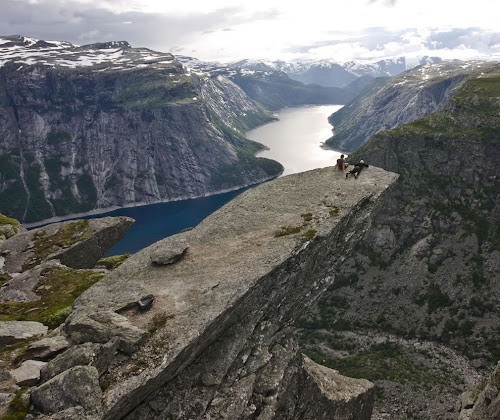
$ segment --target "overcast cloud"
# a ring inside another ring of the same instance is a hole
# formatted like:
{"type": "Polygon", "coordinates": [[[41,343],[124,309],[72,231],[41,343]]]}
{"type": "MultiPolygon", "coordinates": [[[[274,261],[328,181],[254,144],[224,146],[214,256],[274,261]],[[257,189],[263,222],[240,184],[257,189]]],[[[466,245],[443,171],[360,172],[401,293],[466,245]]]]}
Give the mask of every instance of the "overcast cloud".
{"type": "Polygon", "coordinates": [[[289,59],[300,58],[324,58],[342,61],[352,59],[375,59],[403,55],[411,56],[432,55],[447,58],[479,58],[500,59],[500,35],[497,19],[500,14],[500,6],[489,0],[477,0],[473,3],[448,0],[411,0],[370,0],[330,1],[310,0],[298,4],[275,0],[232,1],[226,0],[175,2],[135,0],[2,0],[2,12],[0,16],[0,35],[18,34],[48,40],[65,40],[79,45],[98,41],[125,40],[135,47],[146,47],[156,50],[194,56],[202,59],[225,60],[246,58],[289,59]]]}

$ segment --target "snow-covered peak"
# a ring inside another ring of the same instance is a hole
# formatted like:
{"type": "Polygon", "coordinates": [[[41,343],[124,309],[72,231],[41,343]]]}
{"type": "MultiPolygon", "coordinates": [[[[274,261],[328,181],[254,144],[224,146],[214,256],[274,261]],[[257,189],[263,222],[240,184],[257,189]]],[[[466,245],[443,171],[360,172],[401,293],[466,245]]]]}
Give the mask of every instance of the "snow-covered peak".
{"type": "Polygon", "coordinates": [[[121,70],[153,66],[157,68],[169,68],[179,65],[175,60],[172,54],[156,52],[145,48],[133,48],[125,41],[116,41],[97,43],[81,46],[77,46],[65,41],[47,41],[15,35],[16,36],[0,36],[0,67],[10,62],[17,64],[21,67],[36,64],[52,67],[66,67],[70,68],[91,67],[94,71],[121,70]]]}

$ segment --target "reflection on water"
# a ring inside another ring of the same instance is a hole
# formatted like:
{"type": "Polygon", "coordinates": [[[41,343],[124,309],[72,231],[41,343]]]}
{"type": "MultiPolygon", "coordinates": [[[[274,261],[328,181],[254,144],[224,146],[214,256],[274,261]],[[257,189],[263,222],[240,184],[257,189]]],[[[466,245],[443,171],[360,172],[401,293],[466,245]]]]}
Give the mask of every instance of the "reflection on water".
{"type": "Polygon", "coordinates": [[[341,105],[328,105],[324,106],[312,106],[288,108],[278,112],[279,121],[269,123],[245,133],[247,138],[262,143],[270,149],[258,153],[257,156],[278,160],[285,168],[283,175],[334,165],[339,156],[339,152],[321,149],[320,144],[332,136],[332,126],[328,123],[327,118],[342,107],[341,105]]]}

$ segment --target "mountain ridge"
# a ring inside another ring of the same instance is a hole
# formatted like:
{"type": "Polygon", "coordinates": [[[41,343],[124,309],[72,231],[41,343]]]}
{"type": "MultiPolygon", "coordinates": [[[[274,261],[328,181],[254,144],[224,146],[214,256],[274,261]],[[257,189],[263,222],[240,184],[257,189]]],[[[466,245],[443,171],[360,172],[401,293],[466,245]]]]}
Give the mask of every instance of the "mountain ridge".
{"type": "Polygon", "coordinates": [[[391,79],[377,79],[370,83],[360,95],[337,112],[329,117],[329,121],[334,127],[334,135],[325,141],[325,146],[348,153],[352,152],[365,143],[378,131],[391,129],[424,116],[443,108],[465,80],[481,70],[487,71],[496,64],[482,61],[454,62],[444,61],[439,63],[422,65],[401,74],[391,79]]]}

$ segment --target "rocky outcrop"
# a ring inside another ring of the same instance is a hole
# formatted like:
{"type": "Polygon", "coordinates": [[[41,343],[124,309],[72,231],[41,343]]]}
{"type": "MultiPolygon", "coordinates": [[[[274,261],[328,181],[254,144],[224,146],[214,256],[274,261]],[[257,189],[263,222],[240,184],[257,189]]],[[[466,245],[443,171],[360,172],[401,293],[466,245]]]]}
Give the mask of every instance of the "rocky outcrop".
{"type": "Polygon", "coordinates": [[[21,232],[25,232],[27,230],[23,226],[19,224],[18,220],[10,218],[0,214],[0,243],[5,240],[16,234],[21,232]]]}
{"type": "Polygon", "coordinates": [[[59,353],[60,353],[69,347],[70,343],[68,341],[65,336],[56,336],[54,337],[48,337],[38,341],[29,343],[27,347],[26,351],[24,355],[24,359],[41,360],[47,360],[52,359],[59,353]]]}
{"type": "Polygon", "coordinates": [[[494,419],[500,418],[500,362],[491,376],[482,381],[473,388],[461,395],[460,402],[459,420],[471,420],[494,419]]]}
{"type": "Polygon", "coordinates": [[[16,232],[0,244],[0,278],[3,282],[0,292],[0,345],[2,352],[0,363],[0,416],[23,417],[27,414],[31,392],[22,387],[34,387],[41,381],[48,384],[33,394],[34,401],[41,397],[40,410],[49,415],[54,411],[58,411],[61,404],[65,407],[59,418],[95,418],[95,414],[100,412],[100,387],[96,378],[106,371],[109,363],[119,348],[128,348],[117,338],[112,339],[105,345],[75,346],[61,330],[61,325],[71,311],[71,304],[78,295],[104,276],[103,270],[84,270],[77,267],[90,267],[124,235],[133,222],[130,218],[109,218],[69,221],[27,231],[15,221],[8,220],[9,224],[16,227],[16,232]],[[74,391],[75,386],[80,388],[77,395],[74,391]]]}
{"type": "Polygon", "coordinates": [[[481,67],[487,69],[491,67],[491,63],[481,62],[441,62],[417,67],[391,79],[379,79],[374,81],[364,89],[359,96],[340,110],[330,116],[329,121],[334,127],[334,136],[324,142],[326,146],[349,153],[354,151],[366,142],[379,131],[391,129],[425,116],[443,108],[454,94],[459,86],[476,70],[481,67]]]}
{"type": "Polygon", "coordinates": [[[49,328],[38,322],[26,321],[5,321],[0,323],[0,347],[1,347],[38,336],[42,336],[46,334],[49,328]]]}
{"type": "MultiPolygon", "coordinates": [[[[368,381],[345,378],[301,355],[295,336],[294,321],[328,286],[337,282],[336,273],[350,251],[371,223],[370,213],[381,195],[396,178],[394,174],[370,167],[358,180],[346,180],[343,174],[327,168],[281,178],[247,191],[210,216],[194,229],[163,240],[135,254],[75,301],[72,314],[65,323],[64,332],[75,345],[49,362],[42,372],[43,380],[51,379],[34,392],[33,404],[41,412],[59,412],[52,415],[78,418],[66,410],[77,410],[80,402],[70,401],[66,404],[47,408],[44,401],[45,389],[57,388],[56,395],[66,389],[62,378],[78,366],[96,365],[103,391],[102,413],[97,412],[96,417],[109,419],[186,418],[239,418],[259,416],[263,418],[344,418],[369,419],[375,390],[368,381]],[[190,245],[182,260],[166,265],[154,264],[150,258],[181,242],[190,245]],[[155,298],[148,310],[142,310],[134,304],[148,294],[155,298]]],[[[93,380],[95,391],[98,395],[102,388],[93,380]]]]}
{"type": "Polygon", "coordinates": [[[74,47],[65,43],[51,46],[17,46],[14,54],[10,48],[0,48],[0,56],[6,53],[6,62],[0,69],[0,134],[2,141],[0,148],[0,212],[17,218],[22,222],[32,222],[56,216],[136,203],[149,203],[202,196],[263,181],[278,175],[283,169],[277,162],[253,156],[262,146],[244,138],[239,130],[271,120],[270,114],[257,105],[237,86],[222,76],[198,75],[186,72],[172,55],[116,44],[99,49],[95,46],[74,47]]]}
{"type": "MultiPolygon", "coordinates": [[[[25,276],[18,276],[5,285],[0,294],[0,299],[7,300],[17,300],[8,297],[2,298],[3,293],[10,296],[14,294],[13,289],[26,290],[24,296],[30,295],[34,287],[33,278],[39,277],[44,268],[55,265],[47,262],[51,260],[57,260],[69,268],[93,268],[99,259],[120,239],[124,236],[132,224],[134,219],[126,217],[105,217],[96,219],[70,221],[57,223],[18,234],[0,244],[0,254],[4,255],[4,261],[2,269],[5,273],[25,273],[25,276]]],[[[30,299],[23,297],[20,301],[30,299]]]]}
{"type": "Polygon", "coordinates": [[[40,372],[42,368],[47,364],[42,361],[28,360],[23,362],[19,367],[9,372],[15,382],[19,386],[33,386],[37,384],[40,379],[40,372]]]}
{"type": "Polygon", "coordinates": [[[99,376],[96,368],[92,366],[78,366],[67,370],[41,385],[33,390],[31,397],[32,401],[42,413],[50,414],[59,412],[76,407],[81,407],[87,415],[91,414],[95,416],[99,415],[102,410],[101,395],[101,390],[99,386],[99,376]]]}

